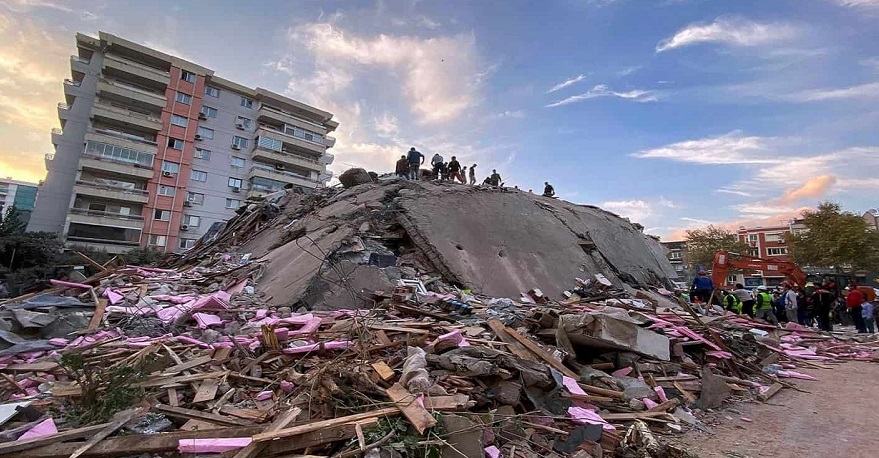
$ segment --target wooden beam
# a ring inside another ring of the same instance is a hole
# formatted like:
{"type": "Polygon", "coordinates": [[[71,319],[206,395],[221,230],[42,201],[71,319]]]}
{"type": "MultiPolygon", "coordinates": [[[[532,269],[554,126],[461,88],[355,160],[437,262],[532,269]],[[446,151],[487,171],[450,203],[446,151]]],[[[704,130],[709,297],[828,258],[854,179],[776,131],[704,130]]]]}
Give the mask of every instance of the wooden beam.
{"type": "Polygon", "coordinates": [[[436,425],[436,420],[424,406],[417,402],[417,397],[411,393],[399,383],[395,383],[394,385],[384,391],[388,396],[403,413],[405,417],[409,420],[420,434],[424,434],[426,430],[436,425]]]}
{"type": "Polygon", "coordinates": [[[395,377],[395,372],[383,361],[379,361],[371,365],[381,379],[385,381],[389,381],[395,377]]]}
{"type": "MultiPolygon", "coordinates": [[[[296,417],[303,411],[297,407],[286,411],[281,414],[268,426],[261,432],[274,432],[285,428],[296,419],[296,417]]],[[[233,458],[253,458],[259,455],[268,444],[264,443],[252,443],[238,451],[233,458]]]]}
{"type": "Polygon", "coordinates": [[[567,367],[561,362],[556,359],[548,352],[526,337],[511,328],[504,326],[504,331],[511,337],[517,341],[539,358],[563,374],[575,380],[578,380],[580,376],[567,367]]]}
{"type": "Polygon", "coordinates": [[[93,260],[86,255],[78,251],[74,251],[74,254],[86,261],[90,266],[94,267],[100,271],[106,271],[107,269],[105,266],[93,260]]]}
{"type": "Polygon", "coordinates": [[[228,425],[241,426],[253,424],[247,421],[222,415],[177,407],[173,407],[168,405],[158,404],[153,409],[172,417],[188,419],[193,419],[228,425]]]}
{"type": "Polygon", "coordinates": [[[219,381],[216,379],[210,379],[202,382],[198,388],[192,401],[192,403],[197,403],[201,402],[210,401],[214,399],[218,390],[219,386],[219,381]]]}
{"type": "Polygon", "coordinates": [[[396,407],[390,407],[368,412],[346,416],[328,420],[319,421],[287,428],[272,432],[258,434],[253,436],[253,442],[261,442],[275,440],[307,433],[337,426],[375,418],[396,416],[402,412],[396,407]]]}
{"type": "Polygon", "coordinates": [[[107,427],[111,423],[103,423],[101,424],[75,429],[23,441],[17,441],[9,443],[0,444],[0,456],[32,449],[49,444],[58,443],[91,436],[96,433],[107,427]]]}
{"type": "Polygon", "coordinates": [[[781,390],[784,386],[779,383],[775,383],[769,387],[767,391],[758,394],[758,400],[765,402],[767,401],[781,390]]]}
{"type": "Polygon", "coordinates": [[[522,359],[533,361],[537,361],[537,357],[523,345],[514,338],[509,335],[506,330],[508,329],[503,323],[495,319],[488,320],[488,324],[498,339],[505,343],[509,344],[508,350],[516,356],[522,359]]]}
{"type": "Polygon", "coordinates": [[[181,372],[192,369],[212,361],[212,357],[209,355],[204,355],[190,360],[184,363],[169,367],[165,369],[156,375],[171,376],[181,372]]]}
{"type": "Polygon", "coordinates": [[[78,458],[91,448],[127,423],[136,418],[145,414],[146,410],[140,408],[136,408],[125,411],[121,411],[114,414],[111,422],[104,428],[98,432],[88,441],[71,454],[69,458],[78,458]]]}

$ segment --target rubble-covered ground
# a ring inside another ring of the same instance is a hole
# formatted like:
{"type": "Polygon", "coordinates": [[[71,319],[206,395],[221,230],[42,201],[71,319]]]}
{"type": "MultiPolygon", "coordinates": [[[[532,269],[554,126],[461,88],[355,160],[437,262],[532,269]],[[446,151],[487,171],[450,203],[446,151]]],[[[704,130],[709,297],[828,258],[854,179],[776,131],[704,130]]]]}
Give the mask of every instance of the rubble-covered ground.
{"type": "Polygon", "coordinates": [[[696,457],[678,440],[687,431],[706,431],[733,402],[772,402],[780,390],[803,390],[820,375],[850,361],[875,361],[878,342],[871,336],[823,332],[792,324],[783,328],[682,301],[667,290],[670,268],[656,241],[625,220],[604,211],[510,190],[394,180],[304,195],[280,193],[250,203],[220,231],[160,267],[97,265],[95,274],[80,283],[56,281],[49,291],[3,301],[0,319],[0,457],[263,456],[503,458],[560,457],[696,457]]]}

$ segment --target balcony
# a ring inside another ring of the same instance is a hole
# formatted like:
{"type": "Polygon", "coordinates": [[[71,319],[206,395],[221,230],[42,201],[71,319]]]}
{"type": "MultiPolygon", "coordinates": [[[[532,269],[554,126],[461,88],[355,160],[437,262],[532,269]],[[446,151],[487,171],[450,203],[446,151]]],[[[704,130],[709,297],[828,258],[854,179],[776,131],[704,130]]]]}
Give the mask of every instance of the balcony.
{"type": "Polygon", "coordinates": [[[162,122],[160,118],[121,107],[103,103],[95,103],[92,109],[91,117],[100,121],[114,123],[121,123],[127,126],[134,126],[152,132],[159,132],[162,128],[162,122]]]}
{"type": "Polygon", "coordinates": [[[320,157],[320,162],[325,165],[329,165],[333,163],[334,161],[335,156],[333,154],[329,153],[325,153],[324,155],[320,157]]]}
{"type": "Polygon", "coordinates": [[[139,84],[151,87],[167,87],[170,81],[170,77],[169,72],[161,70],[138,63],[121,56],[112,54],[104,54],[102,70],[104,74],[111,75],[119,75],[128,79],[132,79],[139,84]]]}
{"type": "Polygon", "coordinates": [[[308,130],[316,132],[322,135],[326,134],[327,130],[325,127],[319,124],[273,108],[265,105],[261,105],[258,111],[258,121],[270,120],[273,123],[283,123],[293,125],[308,130]]]}
{"type": "Polygon", "coordinates": [[[86,73],[91,62],[90,60],[75,55],[71,55],[70,58],[71,69],[78,72],[82,73],[86,73]]]}
{"type": "Polygon", "coordinates": [[[109,129],[96,128],[92,128],[85,134],[85,141],[89,140],[115,144],[121,146],[138,150],[153,154],[157,154],[157,143],[151,140],[138,135],[123,132],[109,129]]]}
{"type": "Polygon", "coordinates": [[[81,195],[128,202],[133,202],[143,204],[147,203],[148,199],[148,193],[146,190],[132,189],[93,182],[77,180],[74,186],[74,192],[81,195]]]}
{"type": "Polygon", "coordinates": [[[321,172],[325,171],[325,166],[322,162],[306,157],[290,153],[271,150],[258,145],[252,154],[253,159],[265,161],[272,163],[276,163],[295,166],[310,170],[321,172]]]}
{"type": "Polygon", "coordinates": [[[80,160],[80,168],[101,172],[108,172],[115,174],[149,180],[153,177],[154,173],[151,167],[131,162],[115,159],[93,154],[84,153],[80,160]]]}
{"type": "Polygon", "coordinates": [[[69,211],[68,220],[72,223],[78,223],[98,226],[119,227],[133,229],[143,229],[144,219],[141,215],[128,215],[116,213],[93,210],[78,208],[71,208],[69,211]]]}
{"type": "Polygon", "coordinates": [[[166,105],[166,99],[164,95],[149,90],[144,88],[118,81],[114,81],[102,78],[97,82],[97,90],[101,98],[114,99],[137,106],[159,110],[163,109],[166,105]]]}
{"type": "Polygon", "coordinates": [[[269,167],[255,165],[251,168],[248,179],[255,177],[260,177],[309,188],[314,188],[323,183],[321,183],[293,173],[292,172],[276,170],[269,167]]]}
{"type": "Polygon", "coordinates": [[[62,141],[63,137],[63,133],[62,129],[58,128],[53,128],[51,131],[51,140],[54,145],[57,145],[62,141]]]}
{"type": "Polygon", "coordinates": [[[301,150],[307,154],[316,156],[323,155],[326,151],[326,147],[322,144],[317,143],[301,139],[289,134],[262,126],[257,131],[257,136],[265,136],[280,141],[286,145],[284,149],[301,150]]]}
{"type": "Polygon", "coordinates": [[[66,120],[70,119],[69,118],[70,112],[71,107],[65,103],[61,102],[57,104],[57,110],[59,119],[66,120]]]}

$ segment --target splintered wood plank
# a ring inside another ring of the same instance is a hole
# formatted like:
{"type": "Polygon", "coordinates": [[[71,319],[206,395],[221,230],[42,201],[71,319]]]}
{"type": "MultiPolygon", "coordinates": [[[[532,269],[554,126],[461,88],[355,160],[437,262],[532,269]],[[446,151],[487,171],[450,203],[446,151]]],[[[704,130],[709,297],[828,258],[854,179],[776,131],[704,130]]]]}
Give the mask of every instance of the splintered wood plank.
{"type": "Polygon", "coordinates": [[[71,454],[69,458],[77,458],[80,456],[130,421],[147,413],[145,409],[139,408],[118,412],[114,414],[111,422],[106,427],[99,431],[88,441],[71,454]]]}
{"type": "Polygon", "coordinates": [[[504,331],[510,336],[536,355],[538,357],[563,374],[576,380],[579,379],[579,375],[572,371],[559,361],[555,359],[552,355],[526,337],[520,334],[516,331],[508,327],[504,327],[504,331]]]}
{"type": "Polygon", "coordinates": [[[385,381],[389,381],[395,377],[394,371],[383,361],[378,361],[380,362],[373,363],[372,366],[381,379],[385,381]]]}
{"type": "Polygon", "coordinates": [[[270,441],[327,429],[346,424],[351,424],[352,436],[354,431],[353,423],[383,417],[397,416],[401,413],[400,409],[396,407],[390,407],[368,412],[362,413],[300,425],[282,429],[273,432],[269,432],[253,435],[253,442],[261,442],[270,441]]]}
{"type": "Polygon", "coordinates": [[[162,371],[160,375],[175,375],[178,373],[198,367],[211,361],[212,357],[210,355],[206,355],[195,358],[184,363],[169,367],[162,371]]]}
{"type": "Polygon", "coordinates": [[[499,320],[493,319],[488,321],[488,324],[499,340],[510,345],[506,348],[516,356],[522,359],[533,361],[537,361],[537,358],[523,345],[507,333],[506,328],[499,320]]]}
{"type": "Polygon", "coordinates": [[[385,390],[386,394],[392,399],[397,407],[402,411],[404,416],[409,420],[421,435],[428,429],[435,425],[436,421],[427,409],[417,402],[417,397],[412,394],[401,385],[396,382],[392,387],[385,390]]]}
{"type": "Polygon", "coordinates": [[[110,425],[112,423],[103,423],[101,424],[75,429],[22,441],[8,442],[0,445],[0,456],[6,456],[6,454],[28,450],[50,444],[63,442],[92,436],[110,425]]]}
{"type": "MultiPolygon", "coordinates": [[[[300,408],[296,407],[278,415],[275,419],[263,432],[274,432],[285,428],[296,419],[302,410],[300,408]]],[[[233,458],[256,458],[268,444],[254,442],[238,451],[233,458]]]]}
{"type": "Polygon", "coordinates": [[[232,417],[189,409],[159,404],[154,407],[154,410],[164,413],[169,416],[179,418],[199,420],[226,425],[242,426],[251,424],[251,422],[232,417]]]}
{"type": "Polygon", "coordinates": [[[87,328],[86,329],[86,333],[90,333],[96,331],[99,327],[102,320],[105,314],[106,308],[108,304],[108,299],[101,298],[97,301],[94,313],[87,328]]]}
{"type": "Polygon", "coordinates": [[[218,379],[209,379],[202,382],[197,391],[191,403],[197,403],[201,402],[210,401],[214,399],[218,390],[220,384],[218,379]]]}
{"type": "Polygon", "coordinates": [[[169,399],[168,404],[172,406],[173,407],[178,407],[179,405],[178,396],[176,388],[168,388],[167,391],[168,397],[169,399]]]}

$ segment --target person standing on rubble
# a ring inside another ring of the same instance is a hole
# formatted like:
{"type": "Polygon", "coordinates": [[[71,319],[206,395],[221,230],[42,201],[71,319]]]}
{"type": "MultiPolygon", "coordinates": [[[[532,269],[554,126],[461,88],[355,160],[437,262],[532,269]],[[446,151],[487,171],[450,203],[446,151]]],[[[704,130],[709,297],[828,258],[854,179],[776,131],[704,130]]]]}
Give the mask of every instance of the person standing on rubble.
{"type": "Polygon", "coordinates": [[[431,164],[435,179],[438,180],[440,179],[440,172],[444,159],[438,152],[431,158],[431,164]]]}
{"type": "Polygon", "coordinates": [[[845,289],[849,292],[848,293],[845,299],[846,307],[848,312],[852,318],[853,322],[859,333],[866,333],[867,331],[862,313],[863,309],[862,305],[865,301],[863,295],[854,284],[853,284],[845,289]]]}
{"type": "Polygon", "coordinates": [[[705,270],[700,270],[697,275],[693,280],[691,287],[691,296],[695,300],[705,303],[709,302],[711,295],[714,290],[713,282],[710,277],[708,277],[705,270]]]}
{"type": "Polygon", "coordinates": [[[788,282],[783,283],[784,290],[782,297],[782,301],[788,322],[797,323],[798,321],[797,311],[798,309],[797,294],[788,282]]]}
{"type": "Polygon", "coordinates": [[[543,194],[543,196],[552,198],[555,196],[555,192],[553,187],[547,182],[545,182],[545,188],[543,194]]]}
{"type": "Polygon", "coordinates": [[[737,296],[734,291],[724,291],[723,304],[723,308],[736,314],[741,314],[742,310],[742,303],[737,296]]]}
{"type": "Polygon", "coordinates": [[[502,179],[501,178],[496,169],[493,169],[493,173],[490,177],[490,181],[491,185],[495,187],[499,187],[501,184],[502,179]]]}
{"type": "Polygon", "coordinates": [[[749,316],[750,318],[754,318],[755,316],[754,308],[755,302],[754,298],[749,290],[745,289],[741,283],[736,283],[736,288],[733,292],[741,303],[742,305],[742,313],[749,316]]]}
{"type": "Polygon", "coordinates": [[[773,306],[772,304],[773,300],[772,295],[769,294],[765,286],[758,286],[755,298],[756,318],[764,320],[771,324],[778,325],[778,320],[773,311],[773,306]]]}
{"type": "Polygon", "coordinates": [[[411,147],[410,151],[408,152],[407,157],[409,165],[409,180],[419,180],[420,165],[424,163],[424,158],[423,154],[417,151],[415,147],[411,147]]]}
{"type": "Polygon", "coordinates": [[[469,184],[471,185],[475,185],[476,183],[476,170],[477,164],[474,163],[470,168],[469,171],[469,184]]]}
{"type": "Polygon", "coordinates": [[[462,183],[466,183],[461,172],[461,164],[457,161],[456,156],[452,156],[451,160],[448,165],[450,181],[455,181],[455,178],[462,183]]]}
{"type": "Polygon", "coordinates": [[[408,161],[406,155],[402,155],[400,159],[396,162],[395,173],[397,177],[402,178],[406,178],[408,174],[409,170],[408,161]]]}

